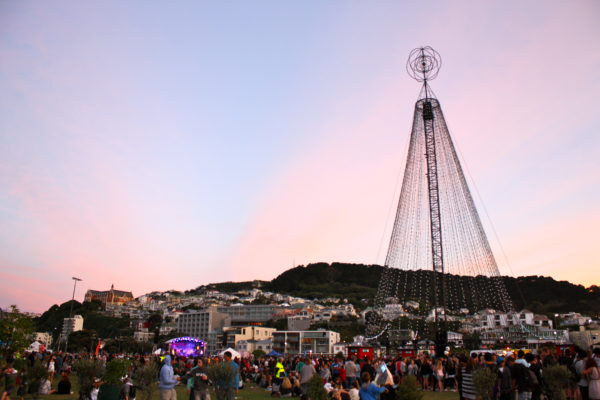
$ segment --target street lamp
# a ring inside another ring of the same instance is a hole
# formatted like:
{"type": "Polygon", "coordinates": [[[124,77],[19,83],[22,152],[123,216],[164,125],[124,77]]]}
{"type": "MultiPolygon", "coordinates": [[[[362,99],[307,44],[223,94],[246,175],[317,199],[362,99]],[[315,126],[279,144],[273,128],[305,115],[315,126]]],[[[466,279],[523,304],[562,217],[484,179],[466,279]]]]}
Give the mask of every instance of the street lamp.
{"type": "Polygon", "coordinates": [[[74,285],[70,310],[69,318],[72,318],[73,308],[74,298],[76,287],[76,285],[78,281],[82,281],[82,279],[76,277],[72,277],[73,282],[74,280],[74,285]]]}
{"type": "MultiPolygon", "coordinates": [[[[70,307],[69,319],[70,324],[72,321],[73,315],[73,309],[74,297],[76,289],[76,285],[78,281],[82,281],[82,279],[75,277],[71,277],[74,282],[74,286],[73,290],[72,299],[70,307]]],[[[65,346],[65,352],[69,351],[68,350],[68,338],[70,333],[66,335],[65,346]]]]}

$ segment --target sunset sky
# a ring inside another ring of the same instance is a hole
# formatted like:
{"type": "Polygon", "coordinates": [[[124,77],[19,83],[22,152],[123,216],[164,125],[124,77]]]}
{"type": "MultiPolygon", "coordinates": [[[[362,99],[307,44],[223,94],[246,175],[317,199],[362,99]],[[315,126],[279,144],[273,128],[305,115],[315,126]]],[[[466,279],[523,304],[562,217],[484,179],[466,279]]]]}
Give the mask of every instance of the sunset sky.
{"type": "Polygon", "coordinates": [[[138,296],[153,290],[186,290],[206,283],[232,280],[271,279],[294,265],[321,262],[383,263],[393,222],[413,112],[420,87],[404,70],[409,51],[428,44],[442,54],[443,66],[432,87],[439,98],[503,275],[544,275],[585,285],[600,284],[599,234],[600,218],[600,2],[596,1],[268,1],[65,1],[39,2],[26,0],[0,2],[0,308],[16,303],[21,309],[39,312],[71,298],[72,276],[82,277],[75,297],[81,300],[86,289],[106,290],[113,284],[138,296]]]}

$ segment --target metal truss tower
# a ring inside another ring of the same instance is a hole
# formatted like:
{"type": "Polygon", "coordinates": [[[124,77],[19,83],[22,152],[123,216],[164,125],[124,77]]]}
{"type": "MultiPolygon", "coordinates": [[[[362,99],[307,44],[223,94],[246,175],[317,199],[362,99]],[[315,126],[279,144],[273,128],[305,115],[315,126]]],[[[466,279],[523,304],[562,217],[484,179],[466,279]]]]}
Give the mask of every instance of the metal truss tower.
{"type": "Polygon", "coordinates": [[[396,216],[383,273],[375,301],[375,309],[368,318],[367,334],[378,338],[386,328],[411,329],[423,337],[435,339],[438,344],[443,344],[450,325],[463,314],[491,308],[500,311],[511,311],[513,307],[504,285],[468,186],[438,100],[431,90],[429,82],[437,76],[442,63],[439,54],[429,46],[411,51],[407,65],[408,74],[423,85],[415,107],[409,149],[396,216]],[[397,310],[390,316],[389,309],[397,310]]]}

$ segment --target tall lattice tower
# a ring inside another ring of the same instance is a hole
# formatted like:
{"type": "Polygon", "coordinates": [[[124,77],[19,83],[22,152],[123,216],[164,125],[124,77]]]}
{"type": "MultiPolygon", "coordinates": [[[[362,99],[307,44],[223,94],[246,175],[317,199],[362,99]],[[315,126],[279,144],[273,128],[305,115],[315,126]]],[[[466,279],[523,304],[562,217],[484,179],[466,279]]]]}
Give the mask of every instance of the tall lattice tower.
{"type": "Polygon", "coordinates": [[[374,311],[368,315],[367,334],[375,338],[385,333],[388,337],[400,332],[413,331],[423,338],[433,339],[444,345],[447,329],[456,329],[460,317],[484,309],[494,309],[498,311],[511,311],[513,307],[501,277],[466,181],[438,100],[431,90],[429,82],[437,76],[441,63],[440,55],[429,46],[412,50],[407,65],[407,71],[416,80],[422,83],[422,88],[415,106],[411,137],[397,212],[382,276],[376,297],[374,311]]]}

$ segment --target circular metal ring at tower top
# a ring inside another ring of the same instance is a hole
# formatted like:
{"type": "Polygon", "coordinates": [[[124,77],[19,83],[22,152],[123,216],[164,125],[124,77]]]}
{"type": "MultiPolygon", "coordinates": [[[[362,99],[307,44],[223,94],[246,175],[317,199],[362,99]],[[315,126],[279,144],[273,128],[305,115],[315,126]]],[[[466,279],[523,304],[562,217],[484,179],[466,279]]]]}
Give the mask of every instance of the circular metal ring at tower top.
{"type": "Polygon", "coordinates": [[[432,48],[428,46],[417,48],[411,51],[407,63],[407,72],[412,78],[420,82],[434,79],[437,75],[441,66],[441,56],[432,48]]]}

